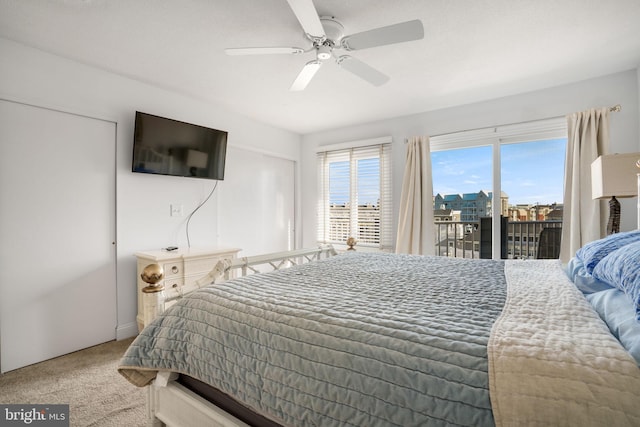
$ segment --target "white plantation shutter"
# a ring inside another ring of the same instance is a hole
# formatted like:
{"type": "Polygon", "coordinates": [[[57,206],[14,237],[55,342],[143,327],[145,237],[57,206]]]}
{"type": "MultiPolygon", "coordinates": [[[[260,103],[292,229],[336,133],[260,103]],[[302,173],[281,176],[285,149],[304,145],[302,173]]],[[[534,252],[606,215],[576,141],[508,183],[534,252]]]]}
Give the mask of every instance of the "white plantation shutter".
{"type": "Polygon", "coordinates": [[[392,231],[391,172],[391,138],[385,138],[387,142],[370,145],[356,144],[356,147],[337,149],[318,153],[319,189],[318,224],[318,242],[344,244],[349,236],[358,239],[358,245],[386,249],[391,248],[393,238],[392,231]]]}

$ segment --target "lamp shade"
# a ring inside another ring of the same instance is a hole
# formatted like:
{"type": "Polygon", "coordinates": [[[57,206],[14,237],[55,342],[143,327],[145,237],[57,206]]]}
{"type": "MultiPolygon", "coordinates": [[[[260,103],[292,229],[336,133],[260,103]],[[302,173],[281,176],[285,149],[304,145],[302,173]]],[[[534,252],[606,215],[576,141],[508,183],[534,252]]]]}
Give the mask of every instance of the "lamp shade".
{"type": "Polygon", "coordinates": [[[592,199],[609,198],[614,196],[618,198],[625,197],[634,197],[638,195],[637,180],[638,169],[636,163],[640,157],[640,153],[628,153],[624,154],[619,154],[603,155],[597,158],[591,165],[592,191],[592,199]]]}

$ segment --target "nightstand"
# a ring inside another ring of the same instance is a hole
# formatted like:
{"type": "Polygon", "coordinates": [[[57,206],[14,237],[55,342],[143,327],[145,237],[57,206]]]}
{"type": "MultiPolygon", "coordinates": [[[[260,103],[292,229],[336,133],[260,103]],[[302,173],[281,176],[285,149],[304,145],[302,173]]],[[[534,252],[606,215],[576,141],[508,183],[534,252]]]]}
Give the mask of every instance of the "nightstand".
{"type": "Polygon", "coordinates": [[[171,299],[185,295],[197,289],[196,281],[204,276],[214,268],[217,262],[223,259],[235,259],[240,249],[236,248],[226,248],[204,249],[185,248],[173,251],[159,250],[140,252],[136,253],[137,261],[137,285],[138,307],[137,321],[139,332],[153,316],[149,312],[145,323],[145,307],[143,301],[143,288],[150,285],[142,280],[141,274],[145,267],[151,264],[158,264],[164,269],[164,277],[156,284],[163,287],[167,299],[171,299]]]}

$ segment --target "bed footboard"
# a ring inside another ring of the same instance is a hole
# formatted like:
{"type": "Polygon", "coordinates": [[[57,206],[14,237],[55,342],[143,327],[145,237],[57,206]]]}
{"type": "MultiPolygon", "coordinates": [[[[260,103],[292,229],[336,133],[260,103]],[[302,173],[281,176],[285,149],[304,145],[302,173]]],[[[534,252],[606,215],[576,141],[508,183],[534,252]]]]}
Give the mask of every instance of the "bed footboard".
{"type": "Polygon", "coordinates": [[[248,427],[248,425],[227,413],[175,381],[171,380],[165,385],[150,384],[147,389],[148,427],[172,426],[195,427],[207,426],[218,427],[248,427]]]}
{"type": "Polygon", "coordinates": [[[259,267],[265,267],[271,271],[279,270],[285,268],[330,257],[337,254],[333,246],[326,244],[316,248],[295,250],[233,259],[228,259],[220,261],[210,274],[203,278],[205,284],[212,283],[222,278],[226,280],[232,277],[236,277],[234,273],[238,271],[241,276],[263,272],[259,267]],[[222,276],[214,276],[217,274],[222,276]]]}

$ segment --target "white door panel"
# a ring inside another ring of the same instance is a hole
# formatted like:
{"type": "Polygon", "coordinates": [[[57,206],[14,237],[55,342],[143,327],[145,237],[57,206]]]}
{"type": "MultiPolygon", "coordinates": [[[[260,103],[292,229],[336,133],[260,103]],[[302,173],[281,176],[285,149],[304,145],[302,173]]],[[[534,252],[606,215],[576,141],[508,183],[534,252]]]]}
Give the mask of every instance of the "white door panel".
{"type": "Polygon", "coordinates": [[[293,249],[295,228],[294,219],[295,161],[228,146],[225,173],[225,179],[220,186],[220,201],[219,205],[220,219],[220,239],[221,245],[237,247],[242,249],[241,256],[247,256],[293,249]]]}
{"type": "Polygon", "coordinates": [[[115,123],[0,100],[0,262],[0,360],[2,372],[54,357],[114,339],[116,320],[115,237],[115,123]]]}

